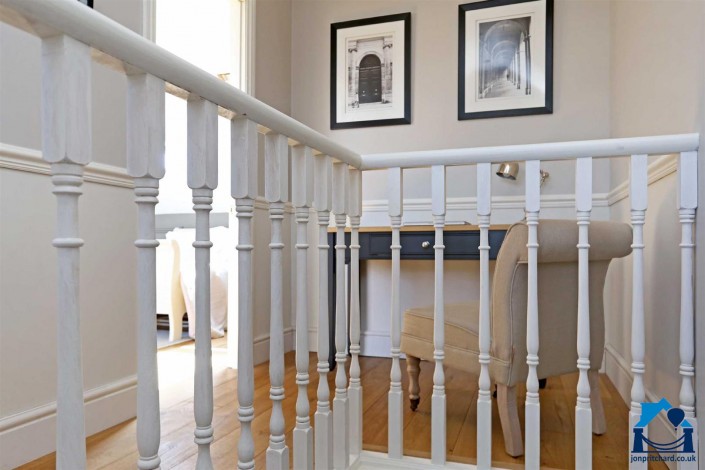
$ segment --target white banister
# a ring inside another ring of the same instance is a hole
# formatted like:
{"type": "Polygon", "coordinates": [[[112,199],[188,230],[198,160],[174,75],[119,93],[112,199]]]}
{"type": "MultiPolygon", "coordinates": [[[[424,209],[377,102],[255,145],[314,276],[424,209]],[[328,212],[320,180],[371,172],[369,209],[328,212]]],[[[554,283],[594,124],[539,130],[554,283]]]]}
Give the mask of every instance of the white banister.
{"type": "Polygon", "coordinates": [[[491,382],[489,370],[490,360],[491,333],[490,326],[491,319],[490,314],[489,235],[491,208],[491,164],[487,163],[477,164],[477,214],[480,231],[480,301],[479,324],[479,360],[481,369],[480,373],[477,406],[477,429],[483,432],[477,432],[477,463],[478,469],[487,470],[491,468],[492,435],[492,417],[491,382]]]}
{"type": "Polygon", "coordinates": [[[446,205],[446,168],[440,164],[431,168],[432,188],[432,213],[435,232],[434,255],[434,326],[433,335],[435,364],[434,369],[432,399],[432,416],[431,436],[432,446],[431,459],[433,464],[441,466],[445,464],[446,458],[446,397],[445,393],[444,354],[445,341],[444,334],[445,319],[444,314],[444,257],[443,232],[445,223],[446,205]]]}
{"type": "Polygon", "coordinates": [[[155,232],[155,206],[158,202],[159,181],[165,174],[164,154],[165,150],[165,83],[152,75],[138,74],[128,76],[126,137],[127,141],[127,171],[135,180],[135,200],[138,206],[138,238],[135,243],[138,249],[138,278],[137,282],[138,304],[137,335],[138,360],[137,383],[137,420],[136,429],[139,454],[138,468],[142,470],[152,470],[160,467],[159,447],[160,441],[160,410],[157,363],[156,321],[156,248],[159,244],[155,232]]]}
{"type": "Polygon", "coordinates": [[[332,211],[335,217],[336,235],[335,251],[336,257],[335,341],[336,355],[335,397],[333,401],[334,468],[338,470],[347,469],[349,460],[349,440],[347,379],[345,371],[347,338],[347,319],[345,261],[345,235],[348,189],[348,164],[341,162],[333,163],[332,180],[333,188],[332,211]]]}
{"type": "MultiPolygon", "coordinates": [[[[698,204],[697,171],[697,151],[680,153],[678,167],[678,195],[679,215],[681,226],[681,290],[680,313],[680,374],[682,379],[679,397],[680,407],[685,413],[685,418],[692,427],[692,441],[697,447],[698,437],[698,428],[695,413],[695,394],[693,385],[695,369],[693,364],[695,355],[694,332],[694,294],[693,290],[694,278],[694,259],[695,243],[693,238],[694,232],[695,212],[698,204]]],[[[698,468],[698,462],[678,462],[678,470],[693,469],[698,468]]],[[[679,427],[679,439],[684,432],[683,427],[679,427]]]]}
{"type": "Polygon", "coordinates": [[[350,432],[349,430],[350,455],[359,455],[362,450],[362,423],[363,399],[359,359],[360,347],[360,312],[359,235],[360,220],[362,213],[362,172],[350,167],[349,182],[349,216],[351,228],[350,257],[350,351],[351,355],[350,374],[350,383],[348,389],[350,432]]]}
{"type": "Polygon", "coordinates": [[[292,148],[292,203],[296,209],[296,335],[296,383],[298,387],[296,406],[296,424],[293,431],[294,459],[294,468],[304,470],[312,470],[314,461],[313,450],[313,443],[314,431],[310,424],[309,414],[310,410],[308,395],[309,376],[308,317],[308,241],[307,230],[309,219],[309,209],[313,203],[314,191],[313,157],[311,148],[304,146],[298,145],[292,148]]]}
{"type": "Polygon", "coordinates": [[[285,135],[270,133],[265,136],[265,197],[269,205],[269,215],[271,226],[270,261],[270,341],[269,358],[270,398],[272,402],[272,411],[270,421],[270,435],[266,458],[267,468],[273,470],[286,470],[289,465],[289,454],[285,439],[285,421],[282,404],[285,397],[284,382],[283,287],[283,247],[282,228],[285,204],[288,198],[288,143],[285,135]]]}
{"type": "Polygon", "coordinates": [[[526,388],[525,417],[525,466],[530,469],[538,469],[540,465],[540,418],[539,387],[537,371],[539,360],[538,354],[539,348],[538,286],[538,229],[540,205],[540,160],[528,160],[525,165],[526,177],[526,218],[528,229],[528,240],[527,247],[528,251],[527,306],[527,363],[529,367],[526,388]]]}
{"type": "Polygon", "coordinates": [[[159,46],[104,15],[84,6],[81,2],[46,0],[2,0],[0,7],[9,7],[30,22],[24,21],[16,15],[8,15],[2,19],[34,35],[52,34],[56,31],[70,32],[71,36],[118,60],[116,67],[121,70],[128,66],[156,76],[177,87],[234,112],[244,115],[268,129],[284,134],[299,143],[329,154],[356,167],[362,163],[358,154],[285,114],[262,102],[159,46]],[[38,28],[27,28],[31,23],[38,23],[45,26],[38,28]]]}
{"type": "MultiPolygon", "coordinates": [[[[648,201],[647,188],[647,155],[641,154],[631,156],[630,175],[631,220],[633,231],[632,255],[633,259],[632,288],[632,320],[631,343],[632,359],[631,370],[633,374],[633,381],[631,389],[631,400],[629,429],[634,429],[640,419],[641,411],[641,403],[645,401],[645,393],[643,379],[645,369],[644,360],[645,352],[644,297],[644,253],[643,228],[648,201]]],[[[630,469],[647,468],[647,462],[634,462],[630,461],[630,469]]],[[[633,447],[635,434],[630,432],[630,451],[633,447]]],[[[643,429],[644,437],[648,436],[647,429],[643,429]]]]}
{"type": "Polygon", "coordinates": [[[253,325],[254,305],[253,265],[252,261],[254,201],[258,194],[258,136],[256,123],[244,118],[234,118],[231,123],[231,193],[236,202],[236,212],[238,223],[238,328],[237,332],[238,346],[238,376],[237,380],[238,418],[240,422],[240,437],[238,441],[238,461],[237,465],[239,470],[254,470],[255,451],[251,423],[254,417],[253,325]]]}
{"type": "Polygon", "coordinates": [[[589,248],[588,235],[592,205],[592,157],[585,157],[576,160],[576,203],[577,223],[579,228],[578,253],[579,274],[578,285],[577,338],[577,343],[579,378],[577,386],[577,398],[575,416],[575,461],[576,469],[592,469],[592,415],[590,399],[591,390],[588,375],[590,368],[590,326],[589,287],[589,248]]]}
{"type": "Polygon", "coordinates": [[[401,382],[402,381],[400,362],[401,320],[400,289],[400,229],[402,224],[403,206],[403,170],[397,167],[388,169],[389,213],[392,230],[391,253],[392,259],[391,286],[391,350],[392,364],[390,374],[390,389],[388,395],[388,454],[390,458],[401,459],[403,454],[403,403],[401,382]]]}
{"type": "Polygon", "coordinates": [[[196,214],[196,235],[194,243],[196,268],[195,273],[196,280],[195,287],[196,331],[194,392],[195,442],[198,446],[197,470],[212,469],[210,446],[213,439],[212,419],[213,415],[213,379],[211,357],[210,271],[210,212],[212,208],[213,191],[217,186],[218,144],[217,125],[218,111],[216,105],[201,98],[193,96],[188,99],[187,112],[187,130],[188,134],[187,151],[187,175],[188,185],[192,190],[193,207],[196,214]]]}
{"type": "Polygon", "coordinates": [[[595,158],[621,156],[636,154],[665,154],[697,150],[699,142],[699,134],[686,134],[607,139],[486,147],[429,150],[373,154],[362,155],[362,170],[371,170],[397,167],[406,168],[428,167],[441,164],[448,166],[484,163],[499,163],[507,161],[526,161],[538,159],[542,161],[570,160],[588,156],[595,158]]]}
{"type": "Polygon", "coordinates": [[[79,295],[80,248],[84,242],[79,236],[79,215],[78,198],[82,193],[83,167],[91,161],[91,61],[89,48],[68,36],[60,35],[42,40],[42,144],[44,160],[51,164],[52,185],[57,202],[57,221],[53,246],[57,248],[57,355],[56,468],[62,470],[80,470],[86,467],[83,382],[81,350],[79,295]]]}
{"type": "Polygon", "coordinates": [[[317,391],[317,408],[314,419],[315,425],[314,439],[315,465],[316,470],[329,470],[333,468],[333,424],[330,406],[330,392],[327,379],[330,366],[328,361],[329,357],[328,285],[328,251],[327,228],[329,223],[332,198],[332,170],[331,159],[325,155],[316,155],[314,159],[314,204],[317,214],[319,228],[318,251],[318,276],[319,280],[318,297],[318,327],[317,335],[318,339],[317,350],[318,359],[317,368],[319,379],[317,391]]]}

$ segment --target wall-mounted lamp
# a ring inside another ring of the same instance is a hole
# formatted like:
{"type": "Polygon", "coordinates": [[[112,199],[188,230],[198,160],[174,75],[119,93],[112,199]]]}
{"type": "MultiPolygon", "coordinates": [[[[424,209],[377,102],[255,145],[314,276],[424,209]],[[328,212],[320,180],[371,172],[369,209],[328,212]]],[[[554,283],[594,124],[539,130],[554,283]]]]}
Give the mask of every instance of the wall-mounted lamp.
{"type": "MultiPolygon", "coordinates": [[[[516,180],[517,176],[519,172],[519,166],[517,162],[504,162],[499,165],[497,170],[496,175],[502,178],[512,180],[516,180]]],[[[543,185],[550,175],[549,173],[543,170],[540,170],[540,182],[541,186],[543,185]]]]}

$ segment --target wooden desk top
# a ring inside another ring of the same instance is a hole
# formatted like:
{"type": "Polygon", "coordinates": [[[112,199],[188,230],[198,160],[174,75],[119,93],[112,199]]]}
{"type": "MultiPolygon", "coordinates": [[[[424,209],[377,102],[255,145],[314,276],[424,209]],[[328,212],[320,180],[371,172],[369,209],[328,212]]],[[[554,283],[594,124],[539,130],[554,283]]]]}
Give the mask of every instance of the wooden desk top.
{"type": "MultiPolygon", "coordinates": [[[[479,226],[471,224],[449,224],[444,227],[444,232],[471,231],[479,231],[479,226]]],[[[402,232],[432,232],[435,230],[433,225],[411,225],[403,225],[400,230],[402,232]]],[[[387,226],[362,226],[358,229],[360,233],[372,233],[391,232],[391,227],[387,226]]],[[[508,230],[511,224],[494,224],[490,226],[490,230],[508,230]]],[[[328,230],[329,233],[336,233],[336,228],[331,226],[328,230]]],[[[350,227],[346,227],[345,231],[350,232],[350,227]]]]}

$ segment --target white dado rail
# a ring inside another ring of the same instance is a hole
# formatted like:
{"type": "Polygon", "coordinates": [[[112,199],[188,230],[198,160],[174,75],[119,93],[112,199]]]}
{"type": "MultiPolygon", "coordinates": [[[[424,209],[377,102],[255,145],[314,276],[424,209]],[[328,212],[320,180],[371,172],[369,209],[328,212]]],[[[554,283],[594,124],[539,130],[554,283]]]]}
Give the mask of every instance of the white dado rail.
{"type": "Polygon", "coordinates": [[[86,467],[78,297],[81,241],[78,231],[78,204],[85,166],[90,162],[91,56],[128,74],[127,112],[128,172],[134,179],[139,221],[138,250],[139,301],[137,437],[140,469],[159,469],[160,423],[155,321],[155,206],[164,169],[164,93],[167,86],[179,88],[188,101],[188,179],[197,220],[196,249],[196,369],[194,403],[197,469],[212,469],[210,446],[213,440],[213,384],[209,327],[209,216],[217,175],[217,114],[231,117],[232,161],[232,192],[239,224],[238,257],[238,416],[241,424],[237,468],[254,469],[255,450],[251,424],[254,417],[253,328],[253,208],[258,194],[258,132],[265,133],[265,196],[270,208],[271,238],[270,398],[273,402],[266,465],[270,470],[290,467],[282,408],[284,368],[282,287],[287,275],[296,275],[296,423],[293,433],[293,460],[295,469],[398,468],[491,468],[490,327],[489,230],[491,214],[491,163],[505,160],[526,161],[526,213],[529,229],[527,342],[526,467],[537,470],[540,464],[540,408],[536,368],[541,360],[538,333],[537,260],[540,201],[540,160],[576,160],[576,215],[579,232],[578,384],[576,392],[576,468],[592,467],[590,383],[587,378],[590,352],[589,311],[587,289],[593,158],[632,155],[630,189],[634,235],[632,349],[634,379],[630,423],[635,424],[644,396],[644,323],[643,228],[647,197],[647,154],[680,153],[678,172],[680,221],[682,226],[681,257],[680,373],[683,378],[679,405],[696,429],[694,384],[693,229],[697,199],[697,134],[361,156],[193,66],[74,0],[0,0],[1,19],[42,38],[43,158],[50,163],[57,203],[58,297],[58,327],[57,468],[74,470],[86,467]],[[477,406],[477,466],[446,463],[443,302],[443,233],[446,209],[445,167],[455,165],[477,165],[477,213],[481,232],[479,341],[481,370],[477,406]],[[432,166],[432,208],[435,230],[435,314],[431,460],[404,457],[400,348],[400,230],[403,212],[402,184],[404,168],[432,166]],[[364,379],[359,366],[360,304],[358,231],[361,214],[361,170],[388,169],[389,213],[392,230],[391,353],[388,454],[363,451],[362,390],[364,379]],[[318,213],[318,388],[314,423],[309,422],[308,325],[307,225],[311,208],[318,213]],[[351,224],[351,277],[349,313],[342,270],[337,274],[335,339],[337,368],[333,401],[328,384],[328,260],[327,229],[332,211],[336,228],[336,268],[344,270],[345,226],[351,224]],[[296,274],[282,271],[282,221],[290,176],[292,202],[296,212],[296,274]],[[352,357],[348,377],[345,371],[348,315],[352,357]]]}

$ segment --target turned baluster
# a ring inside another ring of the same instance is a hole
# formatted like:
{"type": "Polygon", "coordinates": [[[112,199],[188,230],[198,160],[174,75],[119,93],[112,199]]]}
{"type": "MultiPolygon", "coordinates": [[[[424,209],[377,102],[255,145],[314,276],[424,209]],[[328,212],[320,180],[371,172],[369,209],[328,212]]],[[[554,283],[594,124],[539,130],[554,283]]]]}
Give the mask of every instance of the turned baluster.
{"type": "Polygon", "coordinates": [[[137,334],[138,360],[137,385],[137,440],[139,455],[138,468],[143,470],[160,468],[160,458],[158,454],[160,440],[160,411],[157,362],[156,293],[156,248],[159,244],[155,232],[155,206],[158,202],[159,181],[165,174],[164,154],[165,150],[165,84],[163,80],[147,74],[128,75],[127,114],[127,171],[135,180],[135,200],[138,206],[138,238],[135,243],[138,249],[138,276],[137,283],[138,305],[137,334]]]}
{"type": "Polygon", "coordinates": [[[297,372],[296,379],[298,390],[296,405],[296,425],[293,432],[294,450],[294,469],[313,469],[313,429],[310,425],[308,391],[309,380],[308,313],[308,237],[307,233],[310,208],[313,202],[314,190],[313,159],[311,148],[302,145],[298,145],[292,148],[292,202],[296,210],[296,368],[297,372]]]}
{"type": "Polygon", "coordinates": [[[83,380],[82,368],[79,299],[80,263],[80,251],[83,241],[79,236],[78,199],[82,193],[83,167],[90,162],[92,145],[91,134],[91,56],[89,47],[65,35],[59,35],[42,39],[42,139],[43,159],[51,165],[52,182],[57,202],[57,220],[55,236],[52,243],[57,249],[57,357],[56,465],[59,470],[78,470],[86,467],[83,380]]]}
{"type": "Polygon", "coordinates": [[[196,468],[206,470],[212,469],[210,445],[213,440],[213,378],[211,358],[210,270],[210,213],[212,209],[213,191],[217,187],[218,147],[217,125],[218,108],[215,104],[195,96],[190,96],[187,105],[187,129],[188,133],[187,152],[188,161],[187,170],[188,187],[192,189],[193,208],[196,214],[196,234],[194,243],[196,270],[195,295],[196,326],[195,341],[194,411],[196,423],[195,442],[198,446],[198,453],[196,468]]]}
{"type": "Polygon", "coordinates": [[[238,243],[236,248],[238,253],[238,313],[237,332],[238,352],[237,356],[238,378],[237,382],[238,414],[240,425],[240,436],[237,442],[239,470],[254,470],[255,449],[251,424],[254,416],[253,318],[254,314],[253,253],[254,246],[253,233],[254,201],[258,194],[258,141],[257,124],[243,117],[237,117],[231,121],[231,194],[236,202],[236,215],[238,222],[238,243]]]}

